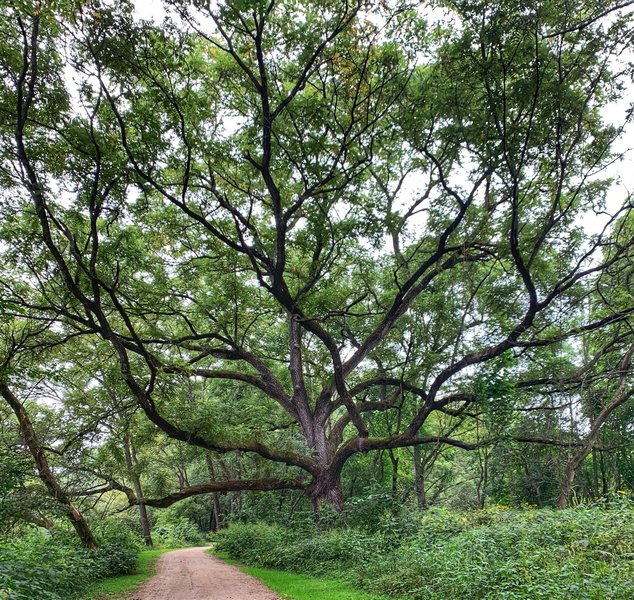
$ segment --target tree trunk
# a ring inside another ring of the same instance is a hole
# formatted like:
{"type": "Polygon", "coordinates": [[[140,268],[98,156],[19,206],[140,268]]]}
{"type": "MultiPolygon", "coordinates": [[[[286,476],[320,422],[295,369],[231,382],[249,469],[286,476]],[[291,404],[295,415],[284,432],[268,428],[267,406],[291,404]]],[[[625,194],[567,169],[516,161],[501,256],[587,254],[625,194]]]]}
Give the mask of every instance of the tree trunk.
{"type": "Polygon", "coordinates": [[[134,491],[139,501],[139,506],[138,504],[140,522],[142,529],[144,539],[147,547],[153,547],[153,542],[151,534],[151,528],[145,503],[143,502],[144,498],[140,479],[137,468],[137,463],[135,455],[127,430],[123,438],[123,442],[125,459],[128,470],[133,486],[134,491]]]}
{"type": "Polygon", "coordinates": [[[21,435],[33,458],[40,478],[46,487],[50,495],[65,508],[67,518],[69,519],[82,543],[87,548],[96,549],[96,541],[89,526],[82,515],[72,503],[70,497],[59,484],[47,460],[44,449],[37,435],[26,410],[22,404],[5,383],[0,383],[0,393],[17,417],[21,435]]]}
{"type": "MultiPolygon", "coordinates": [[[[220,502],[218,493],[214,492],[212,496],[212,519],[211,528],[215,533],[221,529],[220,510],[220,502]]],[[[205,457],[207,466],[208,474],[211,481],[216,481],[215,471],[212,459],[211,453],[207,452],[205,457]]]]}
{"type": "Polygon", "coordinates": [[[395,496],[397,492],[398,486],[398,470],[399,458],[395,455],[393,450],[389,448],[388,453],[392,467],[392,476],[391,491],[393,496],[395,496]]]}
{"type": "Polygon", "coordinates": [[[414,485],[418,508],[422,510],[426,507],[426,501],[425,478],[424,468],[422,462],[421,451],[419,445],[415,445],[413,449],[414,479],[414,485]]]}
{"type": "Polygon", "coordinates": [[[482,452],[478,451],[479,474],[476,485],[476,492],[479,508],[484,509],[486,498],[485,492],[488,481],[488,452],[486,448],[482,452]]]}
{"type": "Polygon", "coordinates": [[[354,495],[355,488],[355,484],[357,479],[357,475],[353,474],[350,480],[350,485],[349,492],[348,496],[352,498],[354,495]]]}
{"type": "Polygon", "coordinates": [[[593,470],[592,483],[593,497],[598,497],[599,493],[598,469],[597,450],[594,446],[592,449],[592,472],[593,470]]]}
{"type": "Polygon", "coordinates": [[[151,534],[151,528],[147,512],[147,508],[145,504],[141,503],[139,505],[139,514],[140,520],[142,527],[143,534],[146,546],[152,548],[153,546],[153,542],[151,534]]]}
{"type": "Polygon", "coordinates": [[[212,531],[217,532],[222,528],[222,524],[220,518],[220,513],[221,509],[220,506],[219,493],[215,492],[212,495],[212,504],[213,520],[212,531]]]}
{"type": "Polygon", "coordinates": [[[609,488],[607,480],[607,474],[605,464],[605,460],[604,453],[601,449],[600,454],[600,468],[601,472],[602,492],[602,496],[607,496],[608,492],[609,492],[609,488]]]}
{"type": "Polygon", "coordinates": [[[325,505],[329,505],[337,512],[343,511],[344,507],[344,502],[341,484],[341,478],[340,473],[332,473],[327,471],[320,476],[315,478],[306,491],[311,500],[315,522],[319,526],[322,522],[322,510],[325,505]]]}
{"type": "Polygon", "coordinates": [[[575,478],[578,465],[573,467],[573,460],[567,466],[562,483],[561,483],[558,494],[558,508],[567,508],[569,505],[575,478]]]}

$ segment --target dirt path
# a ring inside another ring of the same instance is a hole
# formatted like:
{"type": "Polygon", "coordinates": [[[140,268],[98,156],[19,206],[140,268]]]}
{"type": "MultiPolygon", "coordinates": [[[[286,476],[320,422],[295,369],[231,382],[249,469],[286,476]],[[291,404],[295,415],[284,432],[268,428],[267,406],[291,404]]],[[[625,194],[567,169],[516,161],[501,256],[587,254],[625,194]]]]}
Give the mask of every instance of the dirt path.
{"type": "Polygon", "coordinates": [[[280,600],[279,597],[257,580],[243,573],[219,559],[205,553],[206,548],[189,548],[169,552],[159,557],[157,565],[157,573],[128,599],[131,600],[280,600]]]}

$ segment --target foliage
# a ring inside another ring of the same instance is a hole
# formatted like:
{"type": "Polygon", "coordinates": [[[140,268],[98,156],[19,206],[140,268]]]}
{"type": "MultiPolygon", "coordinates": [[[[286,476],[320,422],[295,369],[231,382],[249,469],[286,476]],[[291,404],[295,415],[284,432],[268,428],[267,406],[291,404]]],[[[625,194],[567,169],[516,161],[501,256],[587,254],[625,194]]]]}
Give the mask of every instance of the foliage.
{"type": "MultiPolygon", "coordinates": [[[[615,365],[630,343],[631,295],[616,293],[614,305],[605,301],[607,284],[628,287],[633,242],[626,226],[632,206],[628,199],[606,210],[613,141],[624,133],[602,116],[623,96],[628,73],[629,3],[570,1],[562,8],[555,2],[391,1],[165,2],[165,22],[137,18],[133,2],[8,3],[0,8],[0,196],[0,251],[4,269],[0,298],[2,380],[36,413],[53,386],[61,404],[36,428],[64,450],[55,459],[65,470],[88,474],[81,482],[123,491],[129,503],[159,508],[179,499],[209,491],[306,490],[315,505],[343,506],[342,473],[354,456],[375,452],[391,461],[395,493],[406,447],[429,446],[427,474],[439,442],[471,451],[518,431],[521,414],[554,388],[582,396],[581,379],[612,391],[615,365]],[[589,363],[592,377],[575,377],[585,358],[578,347],[596,333],[601,342],[587,349],[610,357],[589,363]],[[150,432],[140,432],[150,424],[170,440],[153,455],[150,432]],[[606,230],[592,237],[579,223],[603,219],[606,230]],[[197,459],[193,481],[183,467],[197,459]]],[[[583,428],[558,426],[544,442],[559,447],[583,437],[583,428]]],[[[420,507],[448,488],[447,476],[427,496],[419,485],[420,507]]],[[[476,499],[482,505],[487,468],[483,450],[476,499]]]]}
{"type": "Polygon", "coordinates": [[[109,577],[90,586],[81,596],[81,600],[101,599],[107,597],[113,596],[118,598],[131,592],[155,573],[155,565],[156,561],[160,555],[168,551],[168,549],[157,549],[153,550],[146,550],[139,553],[135,570],[131,574],[109,577]]]}
{"type": "Polygon", "coordinates": [[[27,483],[29,478],[30,464],[28,460],[7,448],[0,446],[0,490],[0,535],[5,534],[15,523],[19,519],[35,507],[33,494],[29,492],[27,483]]]}
{"type": "Polygon", "coordinates": [[[346,567],[351,568],[360,561],[367,560],[375,549],[380,538],[360,531],[349,529],[333,529],[318,535],[314,532],[261,524],[234,524],[215,537],[216,548],[247,564],[316,574],[335,573],[346,567]]]}
{"type": "Polygon", "coordinates": [[[246,564],[278,568],[296,572],[323,573],[326,564],[329,573],[335,573],[371,591],[412,600],[453,598],[457,600],[559,598],[623,599],[629,597],[634,569],[634,525],[632,507],[615,509],[583,508],[556,511],[530,509],[514,510],[500,506],[481,511],[461,512],[438,510],[427,512],[400,543],[386,543],[381,535],[346,529],[311,533],[261,525],[234,525],[220,535],[217,547],[246,564]]]}
{"type": "Polygon", "coordinates": [[[95,572],[99,578],[129,574],[133,572],[137,564],[137,555],[141,547],[141,543],[139,537],[125,525],[112,520],[107,520],[99,522],[95,528],[95,533],[98,543],[97,549],[91,553],[97,565],[95,572]]]}
{"type": "Polygon", "coordinates": [[[0,2],[0,469],[0,532],[23,538],[3,550],[3,594],[72,597],[78,585],[133,569],[136,538],[120,525],[99,522],[110,510],[137,519],[145,540],[176,546],[203,543],[203,532],[238,522],[219,537],[219,545],[255,564],[356,578],[366,587],[413,598],[442,598],[586,595],[592,598],[620,592],[629,574],[630,528],[620,543],[613,515],[631,515],[626,493],[634,488],[633,207],[631,194],[619,194],[609,175],[634,110],[612,123],[632,75],[632,2],[615,0],[422,0],[164,1],[164,20],[138,18],[139,1],[0,2]],[[490,504],[564,506],[599,496],[606,501],[584,512],[422,511],[430,506],[460,509],[490,504]],[[62,515],[89,548],[98,543],[94,553],[78,549],[66,532],[30,533],[28,522],[48,525],[62,515]],[[536,578],[537,564],[548,574],[546,586],[536,578]],[[48,502],[32,502],[43,485],[48,502]]]}
{"type": "Polygon", "coordinates": [[[204,538],[196,524],[189,517],[175,515],[168,510],[160,513],[154,528],[154,532],[155,536],[161,545],[172,548],[176,548],[195,545],[200,545],[204,543],[204,538]]]}
{"type": "Polygon", "coordinates": [[[46,600],[67,600],[75,597],[93,582],[108,577],[131,573],[135,570],[140,541],[118,523],[103,522],[97,529],[98,549],[93,551],[80,547],[71,531],[33,532],[12,543],[6,543],[0,546],[0,590],[3,600],[31,600],[35,598],[46,600]]]}
{"type": "Polygon", "coordinates": [[[60,596],[50,589],[56,587],[55,578],[59,575],[57,571],[48,566],[31,562],[28,557],[24,557],[15,549],[7,547],[0,547],[0,599],[5,600],[29,600],[33,598],[40,598],[44,600],[61,600],[60,596]]]}

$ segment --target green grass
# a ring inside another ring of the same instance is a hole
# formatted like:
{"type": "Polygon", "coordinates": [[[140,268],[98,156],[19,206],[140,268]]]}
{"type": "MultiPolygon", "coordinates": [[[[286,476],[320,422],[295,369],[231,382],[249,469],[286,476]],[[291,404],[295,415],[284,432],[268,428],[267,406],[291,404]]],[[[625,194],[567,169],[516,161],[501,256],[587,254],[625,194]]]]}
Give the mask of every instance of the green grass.
{"type": "Polygon", "coordinates": [[[105,579],[96,583],[88,589],[81,600],[114,600],[126,596],[152,576],[155,574],[155,562],[160,555],[171,549],[155,549],[140,552],[135,573],[128,575],[124,575],[105,579]]]}
{"type": "Polygon", "coordinates": [[[327,579],[265,568],[244,566],[234,560],[230,559],[226,553],[212,550],[206,551],[224,560],[228,563],[239,567],[241,571],[258,579],[285,599],[292,600],[387,600],[382,596],[376,596],[360,590],[345,582],[333,579],[327,579]]]}

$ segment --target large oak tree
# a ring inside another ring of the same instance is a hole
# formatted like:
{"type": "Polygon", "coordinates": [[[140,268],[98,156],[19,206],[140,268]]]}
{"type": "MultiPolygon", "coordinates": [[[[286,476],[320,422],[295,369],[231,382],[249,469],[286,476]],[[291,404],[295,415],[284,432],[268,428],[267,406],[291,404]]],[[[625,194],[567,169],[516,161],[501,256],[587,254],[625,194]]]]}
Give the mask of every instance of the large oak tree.
{"type": "MultiPolygon", "coordinates": [[[[340,479],[345,463],[356,453],[440,443],[473,449],[457,428],[480,402],[496,397],[498,371],[527,389],[551,383],[534,375],[541,351],[630,320],[634,305],[623,303],[603,313],[587,310],[607,277],[628,270],[633,241],[626,227],[631,201],[606,212],[607,179],[601,173],[615,158],[610,148],[623,129],[603,122],[602,111],[621,95],[629,66],[622,54],[633,39],[627,2],[468,2],[442,3],[240,0],[218,3],[164,1],[165,21],[140,21],[129,2],[21,2],[2,6],[0,116],[3,256],[7,266],[1,300],[5,318],[49,321],[62,339],[87,338],[100,361],[114,361],[128,392],[149,419],[168,436],[217,453],[248,453],[291,469],[272,468],[265,478],[215,481],[142,503],[163,507],[187,495],[228,490],[301,488],[314,500],[342,506],[340,479]],[[424,431],[430,416],[441,412],[454,424],[445,436],[424,431]],[[386,435],[373,416],[385,411],[398,413],[398,425],[386,435]],[[582,224],[589,219],[600,225],[591,237],[582,224]]],[[[2,376],[19,386],[20,373],[7,369],[2,376]]],[[[616,351],[632,342],[620,336],[616,351]]]]}

